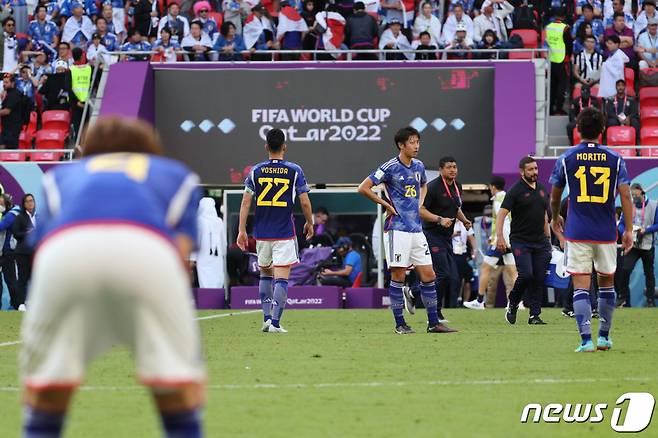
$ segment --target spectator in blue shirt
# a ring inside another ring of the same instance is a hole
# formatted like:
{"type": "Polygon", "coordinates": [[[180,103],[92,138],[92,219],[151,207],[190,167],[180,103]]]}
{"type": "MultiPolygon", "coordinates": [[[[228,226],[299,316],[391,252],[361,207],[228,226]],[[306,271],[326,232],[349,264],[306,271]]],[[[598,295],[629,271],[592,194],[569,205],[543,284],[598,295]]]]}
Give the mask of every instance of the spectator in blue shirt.
{"type": "Polygon", "coordinates": [[[108,25],[106,19],[103,17],[99,17],[96,21],[96,33],[98,33],[101,38],[101,43],[109,52],[113,52],[119,50],[119,43],[118,38],[115,34],[108,31],[108,25]]]}
{"type": "Polygon", "coordinates": [[[353,249],[353,244],[350,238],[346,237],[339,238],[334,247],[339,256],[343,257],[343,265],[341,270],[335,270],[325,269],[321,272],[319,280],[323,285],[332,285],[346,287],[351,287],[357,277],[362,271],[362,263],[360,254],[353,249]]]}
{"type": "Polygon", "coordinates": [[[601,17],[603,12],[602,1],[600,0],[577,0],[576,7],[576,15],[579,16],[584,14],[584,8],[586,5],[591,7],[593,11],[594,16],[601,17]]]}
{"type": "Polygon", "coordinates": [[[37,5],[35,12],[35,19],[30,22],[27,33],[31,40],[40,42],[49,46],[50,47],[55,47],[59,41],[59,37],[58,35],[59,31],[56,24],[47,18],[47,8],[43,5],[37,5]]]}
{"type": "Polygon", "coordinates": [[[31,67],[28,65],[21,65],[19,72],[19,76],[16,80],[16,89],[21,93],[26,96],[34,103],[35,92],[38,82],[32,75],[31,67]]]}
{"type": "Polygon", "coordinates": [[[177,54],[174,52],[181,49],[180,44],[176,41],[172,40],[171,36],[172,36],[171,30],[165,26],[160,33],[160,39],[156,40],[153,45],[153,49],[161,53],[161,54],[165,59],[166,62],[177,62],[177,54]]]}
{"type": "MultiPolygon", "coordinates": [[[[141,35],[139,31],[133,28],[128,34],[128,41],[122,46],[121,51],[125,52],[138,51],[151,51],[152,47],[148,42],[142,41],[141,35]]],[[[150,58],[150,54],[143,54],[139,55],[122,55],[126,60],[131,61],[142,61],[146,60],[150,58]]]]}
{"type": "Polygon", "coordinates": [[[236,27],[231,21],[226,21],[222,23],[219,35],[214,45],[213,50],[218,52],[218,61],[237,61],[242,60],[242,56],[240,52],[246,50],[246,49],[243,39],[236,31],[236,27]]]}
{"type": "Polygon", "coordinates": [[[572,37],[575,38],[577,37],[579,27],[584,23],[589,23],[592,28],[592,33],[595,37],[600,45],[602,38],[605,32],[605,27],[602,20],[598,18],[595,18],[594,8],[589,4],[587,3],[582,6],[583,15],[579,17],[574,24],[572,28],[572,37]]]}
{"type": "MultiPolygon", "coordinates": [[[[44,51],[39,51],[39,52],[30,65],[31,70],[33,78],[40,83],[42,82],[42,78],[44,78],[48,75],[53,73],[53,68],[48,62],[48,54],[44,51]]],[[[56,52],[53,50],[51,53],[53,58],[56,52]]]]}
{"type": "MultiPolygon", "coordinates": [[[[2,271],[2,276],[8,288],[11,300],[12,307],[16,310],[21,303],[16,302],[18,296],[15,259],[14,251],[16,242],[13,238],[11,230],[16,218],[20,213],[20,206],[14,206],[10,195],[5,193],[0,196],[0,214],[2,214],[2,219],[0,222],[0,245],[1,250],[0,257],[0,268],[2,271]]],[[[0,287],[0,302],[2,292],[0,287]]]]}
{"type": "Polygon", "coordinates": [[[46,7],[47,15],[47,19],[52,21],[56,23],[61,23],[60,12],[60,8],[58,2],[55,0],[53,1],[48,1],[42,4],[46,7]]]}

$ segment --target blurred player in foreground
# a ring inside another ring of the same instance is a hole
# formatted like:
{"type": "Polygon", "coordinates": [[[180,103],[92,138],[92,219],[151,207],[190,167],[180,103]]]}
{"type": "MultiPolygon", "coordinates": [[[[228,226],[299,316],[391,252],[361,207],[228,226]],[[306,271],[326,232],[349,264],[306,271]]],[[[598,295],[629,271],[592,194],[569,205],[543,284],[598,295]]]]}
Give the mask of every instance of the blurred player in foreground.
{"type": "Polygon", "coordinates": [[[150,387],[161,416],[165,436],[192,438],[202,436],[201,407],[204,400],[205,371],[186,262],[196,239],[196,212],[200,197],[198,176],[178,162],[165,158],[159,139],[151,127],[142,122],[111,117],[99,120],[87,133],[82,161],[72,164],[58,166],[46,174],[43,179],[45,206],[42,210],[30,297],[31,307],[23,322],[21,361],[25,408],[23,438],[60,437],[73,391],[82,382],[89,362],[115,345],[122,343],[131,349],[135,358],[139,380],[150,387]]]}
{"type": "Polygon", "coordinates": [[[552,229],[562,239],[566,240],[565,247],[567,262],[567,271],[571,274],[574,287],[573,304],[576,321],[582,342],[575,352],[593,352],[597,350],[608,350],[612,348],[612,341],[609,336],[616,299],[614,277],[617,267],[615,198],[618,187],[625,220],[625,229],[622,239],[622,248],[626,252],[632,248],[632,218],[633,210],[628,176],[624,160],[616,153],[598,144],[597,139],[605,127],[605,116],[597,109],[591,107],[583,110],[577,118],[577,128],[583,140],[580,144],[568,150],[557,161],[549,182],[553,185],[551,197],[552,229]],[[591,323],[592,311],[589,294],[593,264],[598,276],[599,294],[598,305],[600,324],[597,346],[593,344],[591,337],[591,323]],[[564,220],[559,214],[562,195],[565,187],[569,188],[569,212],[565,227],[564,220]]]}
{"type": "Polygon", "coordinates": [[[390,302],[396,325],[395,332],[399,334],[411,334],[416,332],[406,323],[403,315],[404,303],[403,288],[407,269],[413,265],[421,281],[421,297],[428,315],[427,333],[444,333],[457,331],[439,323],[437,295],[435,284],[436,277],[433,268],[428,244],[422,229],[420,209],[427,192],[427,179],[423,163],[416,158],[420,147],[420,134],[411,126],[399,130],[393,138],[400,154],[383,164],[360,184],[358,191],[374,202],[380,204],[387,212],[384,230],[384,245],[387,263],[391,272],[391,280],[389,290],[390,302]],[[372,189],[375,185],[384,184],[386,199],[379,197],[372,189]]]}
{"type": "Polygon", "coordinates": [[[313,212],[308,194],[310,190],[301,167],[283,158],[287,149],[284,132],[279,129],[272,129],[266,135],[266,150],[270,159],[254,166],[245,182],[245,190],[240,209],[239,232],[236,243],[245,252],[248,245],[246,226],[252,199],[256,197],[254,236],[257,242],[258,263],[261,273],[259,284],[259,291],[264,321],[262,328],[263,332],[280,333],[288,332],[280,324],[288,293],[288,280],[291,266],[299,262],[293,215],[295,199],[299,199],[306,222],[304,226],[304,233],[307,240],[313,236],[313,212]]]}

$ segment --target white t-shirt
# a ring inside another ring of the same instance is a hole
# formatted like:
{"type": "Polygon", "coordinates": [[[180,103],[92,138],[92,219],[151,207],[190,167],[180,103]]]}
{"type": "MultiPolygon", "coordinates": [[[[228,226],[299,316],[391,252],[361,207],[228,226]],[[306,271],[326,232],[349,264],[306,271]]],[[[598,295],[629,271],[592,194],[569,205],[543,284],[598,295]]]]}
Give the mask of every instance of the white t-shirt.
{"type": "Polygon", "coordinates": [[[457,255],[465,254],[467,251],[467,246],[468,236],[473,236],[474,232],[472,228],[467,231],[464,225],[461,221],[457,220],[455,223],[454,231],[452,241],[453,249],[453,253],[457,255]]]}
{"type": "Polygon", "coordinates": [[[17,67],[18,61],[16,55],[16,50],[17,42],[14,37],[8,37],[5,33],[4,46],[4,51],[2,73],[12,72],[17,67]]]}

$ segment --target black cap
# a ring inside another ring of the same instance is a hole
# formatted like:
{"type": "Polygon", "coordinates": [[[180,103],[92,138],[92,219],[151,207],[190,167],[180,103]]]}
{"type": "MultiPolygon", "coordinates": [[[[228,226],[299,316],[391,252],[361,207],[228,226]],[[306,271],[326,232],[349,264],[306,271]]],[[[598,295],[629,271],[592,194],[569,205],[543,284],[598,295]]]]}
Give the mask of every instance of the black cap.
{"type": "Polygon", "coordinates": [[[94,39],[101,39],[101,38],[100,34],[96,32],[96,33],[93,34],[91,39],[93,40],[94,39]]]}
{"type": "Polygon", "coordinates": [[[353,9],[356,10],[365,10],[365,6],[364,2],[360,1],[357,1],[354,5],[353,9]]]}
{"type": "Polygon", "coordinates": [[[251,12],[257,12],[264,13],[265,11],[265,9],[263,5],[259,3],[260,4],[255,5],[251,10],[251,12]]]}

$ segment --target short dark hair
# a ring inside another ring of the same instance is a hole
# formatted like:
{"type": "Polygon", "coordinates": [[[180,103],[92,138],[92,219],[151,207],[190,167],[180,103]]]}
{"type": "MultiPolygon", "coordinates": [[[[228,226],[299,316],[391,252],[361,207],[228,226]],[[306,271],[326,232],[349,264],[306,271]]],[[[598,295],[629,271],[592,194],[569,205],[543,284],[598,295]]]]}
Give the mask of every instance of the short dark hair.
{"type": "Polygon", "coordinates": [[[567,13],[566,9],[565,7],[561,7],[557,9],[554,15],[556,16],[554,17],[559,17],[563,18],[566,17],[567,13]]]}
{"type": "Polygon", "coordinates": [[[190,22],[190,28],[193,25],[198,25],[200,29],[203,29],[203,25],[201,21],[197,19],[194,20],[190,22]]]}
{"type": "Polygon", "coordinates": [[[411,137],[416,136],[420,140],[420,133],[414,127],[408,126],[398,130],[395,135],[394,138],[395,145],[400,149],[399,144],[405,144],[411,137]]]}
{"type": "Polygon", "coordinates": [[[443,156],[439,161],[439,167],[442,168],[448,163],[456,163],[456,159],[454,157],[450,156],[443,156]]]}
{"type": "Polygon", "coordinates": [[[626,83],[625,79],[618,79],[615,83],[615,85],[619,85],[617,84],[621,83],[625,85],[626,85],[626,83]]]}
{"type": "Polygon", "coordinates": [[[597,139],[602,133],[605,128],[605,117],[601,111],[594,107],[586,107],[578,115],[576,120],[577,124],[577,129],[583,139],[597,139]]]}
{"type": "Polygon", "coordinates": [[[172,34],[171,28],[169,26],[165,25],[161,31],[161,33],[164,32],[171,36],[172,34]]]}
{"type": "Polygon", "coordinates": [[[285,135],[282,130],[277,128],[272,128],[274,129],[269,130],[266,136],[267,146],[270,151],[276,153],[281,151],[282,147],[285,143],[285,135]]]}
{"type": "Polygon", "coordinates": [[[618,35],[610,35],[606,37],[606,42],[609,41],[610,41],[618,45],[621,43],[620,39],[618,35]]]}
{"type": "Polygon", "coordinates": [[[491,179],[490,184],[495,187],[499,190],[504,190],[506,181],[503,177],[497,176],[493,176],[491,179]]]}
{"type": "Polygon", "coordinates": [[[40,9],[44,9],[47,13],[47,9],[45,5],[41,4],[40,4],[36,6],[34,13],[34,15],[37,15],[40,10],[40,9]]]}
{"type": "Polygon", "coordinates": [[[426,36],[431,38],[431,34],[428,32],[426,31],[424,31],[419,34],[419,38],[422,38],[425,34],[426,36]]]}
{"type": "Polygon", "coordinates": [[[463,5],[459,2],[457,2],[457,3],[453,5],[453,10],[458,7],[462,9],[462,10],[464,9],[463,5]]]}
{"type": "Polygon", "coordinates": [[[58,50],[59,48],[59,47],[63,45],[65,46],[69,49],[71,48],[70,43],[64,41],[60,41],[58,45],[58,50]]]}
{"type": "Polygon", "coordinates": [[[596,39],[594,35],[585,35],[583,39],[584,41],[587,40],[591,39],[595,41],[596,43],[596,39]]]}
{"type": "Polygon", "coordinates": [[[30,193],[26,193],[22,198],[21,205],[22,209],[25,210],[25,203],[27,200],[27,199],[31,197],[34,201],[34,195],[30,193]]]}
{"type": "Polygon", "coordinates": [[[593,12],[593,6],[591,4],[587,3],[582,6],[582,10],[588,9],[593,12]]]}
{"type": "Polygon", "coordinates": [[[614,12],[613,17],[613,21],[617,19],[615,18],[621,17],[625,19],[626,18],[624,13],[622,12],[614,12]]]}
{"type": "Polygon", "coordinates": [[[83,51],[80,47],[76,47],[72,49],[72,57],[75,63],[81,60],[83,55],[83,51]]]}
{"type": "Polygon", "coordinates": [[[527,155],[522,158],[519,163],[519,169],[524,170],[526,165],[537,161],[536,160],[533,156],[527,155]]]}
{"type": "Polygon", "coordinates": [[[231,27],[231,26],[235,28],[236,28],[235,24],[230,21],[224,21],[221,26],[220,29],[220,34],[225,37],[227,36],[231,27]]]}
{"type": "Polygon", "coordinates": [[[316,208],[314,213],[316,214],[321,213],[319,214],[324,214],[329,215],[329,212],[326,207],[322,206],[320,206],[316,208]]]}
{"type": "Polygon", "coordinates": [[[10,17],[5,18],[2,22],[2,26],[4,27],[7,23],[12,22],[15,24],[16,22],[14,18],[10,16],[10,17]]]}
{"type": "Polygon", "coordinates": [[[128,31],[127,38],[131,38],[135,35],[140,35],[141,37],[141,33],[137,28],[133,28],[128,31]]]}

